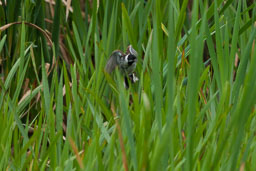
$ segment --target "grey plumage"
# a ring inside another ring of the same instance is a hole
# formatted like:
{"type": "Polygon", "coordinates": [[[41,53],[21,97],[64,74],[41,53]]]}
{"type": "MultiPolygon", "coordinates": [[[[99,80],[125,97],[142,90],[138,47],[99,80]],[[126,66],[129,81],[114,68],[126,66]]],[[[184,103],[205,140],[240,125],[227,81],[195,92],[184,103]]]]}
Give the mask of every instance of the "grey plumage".
{"type": "Polygon", "coordinates": [[[116,61],[124,55],[121,51],[117,50],[113,52],[110,57],[105,67],[105,71],[109,73],[110,74],[116,67],[117,65],[118,67],[118,61],[116,61]]]}
{"type": "MultiPolygon", "coordinates": [[[[105,67],[105,71],[110,74],[111,73],[114,71],[117,66],[122,75],[127,79],[128,76],[132,82],[136,82],[138,79],[133,72],[135,70],[137,62],[137,56],[138,56],[137,52],[133,49],[131,45],[129,45],[127,49],[126,54],[119,50],[115,50],[111,55],[107,62],[106,66],[105,67]]],[[[126,81],[127,83],[127,80],[126,81]]]]}

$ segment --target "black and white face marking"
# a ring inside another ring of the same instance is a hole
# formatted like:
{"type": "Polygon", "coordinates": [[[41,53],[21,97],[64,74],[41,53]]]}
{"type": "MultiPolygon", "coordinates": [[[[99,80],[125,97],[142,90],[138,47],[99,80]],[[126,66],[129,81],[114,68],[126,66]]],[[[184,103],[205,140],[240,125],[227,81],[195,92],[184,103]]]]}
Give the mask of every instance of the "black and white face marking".
{"type": "Polygon", "coordinates": [[[128,59],[126,59],[128,62],[128,66],[130,66],[135,62],[137,62],[137,60],[136,56],[135,56],[131,54],[130,54],[125,57],[128,59]]]}
{"type": "Polygon", "coordinates": [[[129,75],[135,70],[137,61],[137,57],[131,54],[127,54],[127,55],[123,57],[123,62],[122,60],[119,66],[122,71],[123,72],[129,75]]]}

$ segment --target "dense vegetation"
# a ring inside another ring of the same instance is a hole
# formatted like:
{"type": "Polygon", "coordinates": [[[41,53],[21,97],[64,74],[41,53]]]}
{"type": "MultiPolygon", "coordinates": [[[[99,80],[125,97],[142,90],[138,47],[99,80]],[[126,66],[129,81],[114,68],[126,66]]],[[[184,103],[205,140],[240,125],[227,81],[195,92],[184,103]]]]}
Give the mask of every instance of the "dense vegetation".
{"type": "Polygon", "coordinates": [[[90,0],[86,1],[70,0],[65,1],[57,0],[9,0],[0,2],[0,131],[0,170],[46,170],[81,170],[233,170],[256,170],[256,117],[255,113],[256,95],[256,50],[255,46],[256,30],[256,1],[228,0],[224,2],[220,0],[161,0],[90,0]],[[131,44],[138,53],[138,64],[135,72],[140,81],[130,85],[129,89],[124,88],[122,75],[117,70],[111,76],[104,71],[104,67],[112,51],[119,49],[123,51],[131,44]]]}

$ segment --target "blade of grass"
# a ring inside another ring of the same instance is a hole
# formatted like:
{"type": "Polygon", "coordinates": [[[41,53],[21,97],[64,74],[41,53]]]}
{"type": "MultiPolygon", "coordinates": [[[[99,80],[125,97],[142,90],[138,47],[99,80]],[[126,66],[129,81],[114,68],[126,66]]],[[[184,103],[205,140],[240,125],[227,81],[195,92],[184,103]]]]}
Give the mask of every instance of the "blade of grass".
{"type": "Polygon", "coordinates": [[[160,51],[161,51],[159,42],[162,40],[160,40],[161,32],[160,34],[161,28],[160,22],[161,23],[159,14],[160,12],[160,2],[156,1],[155,7],[154,20],[153,25],[154,31],[153,29],[153,33],[152,56],[152,60],[151,58],[152,66],[152,75],[153,73],[152,79],[152,83],[154,86],[153,94],[154,94],[156,108],[155,111],[155,116],[158,128],[159,133],[161,132],[162,126],[162,113],[163,101],[162,96],[163,98],[162,85],[162,79],[161,64],[161,60],[160,51]]]}
{"type": "Polygon", "coordinates": [[[194,166],[193,150],[194,148],[195,136],[193,136],[195,129],[195,119],[197,111],[197,107],[198,103],[197,100],[199,81],[201,69],[203,65],[202,60],[204,43],[203,38],[205,32],[206,18],[206,9],[205,11],[203,20],[200,28],[199,37],[197,38],[198,31],[196,27],[196,25],[198,18],[198,5],[199,7],[198,1],[194,1],[193,5],[192,14],[192,31],[190,36],[189,37],[191,48],[190,61],[191,67],[188,74],[188,97],[187,101],[188,109],[188,113],[186,125],[187,138],[186,155],[186,159],[185,166],[187,170],[191,170],[194,166]]]}
{"type": "Polygon", "coordinates": [[[125,26],[124,26],[126,31],[127,31],[128,38],[130,42],[134,48],[134,49],[138,49],[137,45],[136,41],[137,42],[134,36],[134,32],[132,28],[131,20],[130,19],[127,11],[125,7],[124,3],[122,3],[122,19],[124,22],[125,26]]]}
{"type": "MultiPolygon", "coordinates": [[[[59,83],[58,88],[57,100],[56,109],[56,128],[57,132],[60,132],[60,137],[62,137],[63,131],[62,133],[63,116],[63,95],[64,97],[63,92],[63,70],[62,70],[59,83]]],[[[57,154],[59,161],[56,161],[60,164],[61,155],[62,149],[62,142],[61,138],[60,138],[57,143],[57,154]]]]}
{"type": "Polygon", "coordinates": [[[217,4],[217,0],[215,0],[214,3],[215,3],[214,10],[215,29],[216,31],[215,38],[216,42],[216,46],[217,60],[219,65],[220,75],[220,79],[222,87],[223,87],[226,80],[227,80],[226,73],[227,73],[225,67],[226,69],[225,62],[223,51],[223,46],[222,48],[223,42],[220,29],[219,20],[220,20],[219,18],[217,4]]]}
{"type": "Polygon", "coordinates": [[[5,42],[7,35],[5,34],[1,40],[0,43],[0,52],[1,52],[5,42]]]}
{"type": "Polygon", "coordinates": [[[58,60],[59,56],[59,41],[60,27],[61,13],[60,15],[61,11],[61,6],[62,8],[61,0],[56,0],[56,2],[54,12],[53,28],[52,33],[52,38],[55,48],[55,55],[57,58],[58,60]]]}
{"type": "Polygon", "coordinates": [[[233,70],[235,59],[235,54],[237,50],[237,44],[239,36],[238,37],[239,31],[239,23],[240,17],[241,5],[241,1],[238,1],[238,6],[236,12],[236,16],[235,20],[233,33],[232,38],[230,54],[229,61],[230,67],[231,65],[230,72],[229,70],[230,76],[228,77],[232,78],[233,76],[233,70]]]}
{"type": "Polygon", "coordinates": [[[122,123],[124,123],[123,129],[127,130],[125,132],[128,139],[129,146],[131,151],[131,157],[132,165],[135,171],[136,170],[138,169],[137,156],[136,150],[137,152],[135,141],[134,143],[133,131],[132,133],[131,119],[129,114],[128,103],[128,98],[126,98],[130,96],[126,96],[123,84],[120,77],[120,73],[116,73],[118,81],[118,88],[120,93],[119,94],[119,101],[121,113],[120,116],[122,116],[122,123]]]}

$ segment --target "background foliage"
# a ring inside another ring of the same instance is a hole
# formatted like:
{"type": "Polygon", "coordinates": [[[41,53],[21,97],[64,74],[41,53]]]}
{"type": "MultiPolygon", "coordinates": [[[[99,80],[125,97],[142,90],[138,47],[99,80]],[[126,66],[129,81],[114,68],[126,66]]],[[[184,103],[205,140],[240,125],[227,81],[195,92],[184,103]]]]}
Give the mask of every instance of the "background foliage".
{"type": "Polygon", "coordinates": [[[56,170],[184,170],[256,170],[255,104],[256,100],[256,52],[255,48],[256,26],[256,4],[254,0],[246,1],[232,0],[196,1],[180,0],[112,0],[90,0],[86,1],[70,0],[9,0],[0,2],[0,115],[1,119],[0,130],[0,169],[56,170]],[[130,43],[138,52],[139,56],[136,74],[139,78],[138,82],[125,89],[120,74],[116,72],[110,76],[104,72],[104,66],[112,51],[118,49],[125,50],[130,43]]]}

